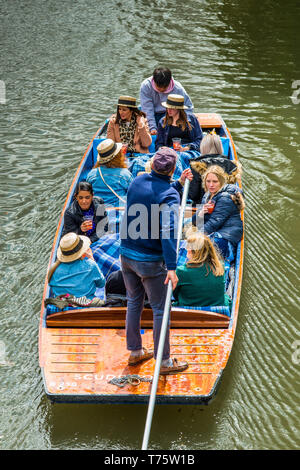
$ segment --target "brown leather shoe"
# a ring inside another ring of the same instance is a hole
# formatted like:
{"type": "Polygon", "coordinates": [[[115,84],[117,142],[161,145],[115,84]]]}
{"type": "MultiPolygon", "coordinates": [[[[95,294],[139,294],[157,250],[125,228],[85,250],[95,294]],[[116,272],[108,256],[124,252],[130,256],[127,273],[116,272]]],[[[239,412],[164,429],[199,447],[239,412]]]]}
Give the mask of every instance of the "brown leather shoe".
{"type": "Polygon", "coordinates": [[[172,359],[173,363],[172,366],[161,366],[160,373],[160,375],[167,375],[176,374],[181,372],[188,368],[188,363],[186,362],[180,362],[175,358],[172,359]]]}
{"type": "Polygon", "coordinates": [[[142,362],[148,360],[152,358],[154,354],[153,350],[147,349],[143,347],[142,350],[143,348],[144,353],[137,356],[135,356],[131,354],[129,357],[128,361],[128,365],[130,365],[132,366],[142,362]]]}

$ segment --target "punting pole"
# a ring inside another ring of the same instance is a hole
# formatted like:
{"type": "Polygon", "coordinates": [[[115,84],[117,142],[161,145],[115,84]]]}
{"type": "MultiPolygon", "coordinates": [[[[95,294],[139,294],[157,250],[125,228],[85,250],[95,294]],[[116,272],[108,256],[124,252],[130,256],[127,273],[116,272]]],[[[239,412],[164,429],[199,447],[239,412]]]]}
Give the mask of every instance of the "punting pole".
{"type": "MultiPolygon", "coordinates": [[[[153,378],[149,401],[146,421],[143,440],[142,446],[142,450],[147,450],[153,415],[156,397],[160,369],[161,367],[162,357],[165,340],[169,319],[170,310],[172,294],[172,283],[170,280],[168,286],[161,329],[159,342],[153,378]]],[[[180,214],[178,223],[177,244],[177,257],[178,257],[184,217],[184,214],[190,181],[186,178],[182,198],[180,214]]]]}

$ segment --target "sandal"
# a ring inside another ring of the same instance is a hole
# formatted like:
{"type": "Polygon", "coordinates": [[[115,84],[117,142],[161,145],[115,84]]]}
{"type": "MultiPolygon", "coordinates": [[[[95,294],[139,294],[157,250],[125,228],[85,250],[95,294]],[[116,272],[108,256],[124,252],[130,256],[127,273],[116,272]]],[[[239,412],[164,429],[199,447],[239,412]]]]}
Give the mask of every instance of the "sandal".
{"type": "Polygon", "coordinates": [[[187,368],[188,368],[188,363],[186,362],[180,362],[175,358],[173,358],[172,361],[172,366],[161,366],[160,373],[160,375],[167,375],[176,374],[183,371],[187,368]]]}
{"type": "Polygon", "coordinates": [[[147,349],[143,347],[142,350],[143,348],[144,353],[137,356],[135,356],[131,354],[129,357],[128,361],[128,365],[135,365],[144,361],[151,359],[154,355],[154,354],[153,350],[147,349]]]}

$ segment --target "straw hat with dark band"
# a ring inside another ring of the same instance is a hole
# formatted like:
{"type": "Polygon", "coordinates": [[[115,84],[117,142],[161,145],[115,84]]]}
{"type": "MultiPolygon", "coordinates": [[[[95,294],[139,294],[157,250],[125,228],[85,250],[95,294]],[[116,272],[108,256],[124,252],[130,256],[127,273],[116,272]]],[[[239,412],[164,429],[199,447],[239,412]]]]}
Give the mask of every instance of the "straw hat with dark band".
{"type": "Polygon", "coordinates": [[[137,100],[133,97],[129,96],[120,96],[118,100],[118,106],[121,106],[133,108],[137,108],[136,101],[137,100]]]}
{"type": "Polygon", "coordinates": [[[77,235],[76,233],[70,232],[63,236],[60,243],[57,253],[57,257],[59,261],[67,263],[74,261],[78,259],[89,249],[91,242],[89,238],[81,235],[77,235]]]}
{"type": "Polygon", "coordinates": [[[180,109],[187,109],[188,107],[184,105],[184,96],[175,94],[170,94],[167,96],[167,100],[168,101],[160,103],[163,104],[161,105],[167,108],[180,109]]]}
{"type": "Polygon", "coordinates": [[[100,164],[104,164],[107,163],[113,159],[119,152],[122,148],[122,143],[116,143],[111,139],[106,139],[100,143],[97,147],[98,155],[97,160],[100,164]]]}

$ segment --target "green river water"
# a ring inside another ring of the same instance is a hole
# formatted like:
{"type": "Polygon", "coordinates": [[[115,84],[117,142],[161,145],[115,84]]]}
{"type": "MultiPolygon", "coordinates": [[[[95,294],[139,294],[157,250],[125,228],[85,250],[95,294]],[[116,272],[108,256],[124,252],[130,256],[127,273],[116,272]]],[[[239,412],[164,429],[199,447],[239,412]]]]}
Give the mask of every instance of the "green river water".
{"type": "Polygon", "coordinates": [[[107,116],[113,112],[119,95],[126,94],[138,97],[140,83],[159,65],[168,66],[190,94],[197,112],[216,112],[222,115],[234,139],[243,168],[243,185],[246,200],[245,223],[245,266],[238,325],[233,350],[216,399],[208,406],[158,406],[155,410],[149,447],[156,449],[295,449],[299,447],[299,372],[300,350],[299,321],[299,257],[300,83],[300,3],[296,0],[187,0],[183,3],[175,0],[99,0],[73,1],[43,0],[29,1],[1,0],[0,5],[0,264],[0,449],[140,449],[146,417],[147,406],[52,405],[45,395],[38,360],[38,328],[43,286],[54,235],[66,195],[80,161],[93,135],[107,116]]]}

